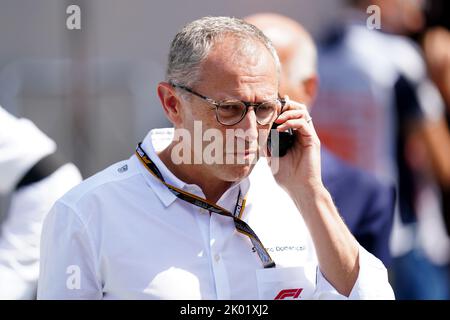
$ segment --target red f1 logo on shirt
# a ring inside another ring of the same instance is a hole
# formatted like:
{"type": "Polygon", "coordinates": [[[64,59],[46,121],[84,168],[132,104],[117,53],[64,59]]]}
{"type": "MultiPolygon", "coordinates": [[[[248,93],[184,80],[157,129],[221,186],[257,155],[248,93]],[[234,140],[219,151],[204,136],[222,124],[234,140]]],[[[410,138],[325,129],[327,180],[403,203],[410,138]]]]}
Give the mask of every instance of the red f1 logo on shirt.
{"type": "Polygon", "coordinates": [[[274,300],[281,300],[291,297],[294,299],[298,299],[301,292],[302,292],[303,288],[299,288],[295,289],[287,289],[281,290],[275,298],[274,300]]]}

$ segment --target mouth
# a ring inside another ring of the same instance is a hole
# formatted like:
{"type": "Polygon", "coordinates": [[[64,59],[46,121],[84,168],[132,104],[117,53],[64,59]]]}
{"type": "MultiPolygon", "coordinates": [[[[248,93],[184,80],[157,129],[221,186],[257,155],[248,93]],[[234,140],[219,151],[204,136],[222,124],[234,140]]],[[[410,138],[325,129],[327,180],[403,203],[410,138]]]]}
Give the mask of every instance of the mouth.
{"type": "Polygon", "coordinates": [[[255,164],[258,158],[258,152],[255,150],[246,150],[242,152],[231,152],[226,154],[225,161],[229,164],[247,165],[251,164],[255,164]]]}
{"type": "Polygon", "coordinates": [[[229,155],[246,156],[253,155],[257,154],[257,150],[246,150],[242,152],[232,152],[226,153],[229,155]]]}

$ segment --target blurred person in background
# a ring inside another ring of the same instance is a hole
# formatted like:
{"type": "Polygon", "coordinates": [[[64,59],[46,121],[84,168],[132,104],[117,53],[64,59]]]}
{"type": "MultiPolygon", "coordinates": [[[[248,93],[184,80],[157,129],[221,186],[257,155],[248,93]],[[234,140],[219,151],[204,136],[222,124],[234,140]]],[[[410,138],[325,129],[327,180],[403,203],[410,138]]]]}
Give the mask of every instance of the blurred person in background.
{"type": "MultiPolygon", "coordinates": [[[[450,128],[450,34],[449,30],[442,27],[432,27],[424,33],[422,43],[424,50],[425,58],[430,75],[440,92],[444,100],[446,108],[446,119],[441,121],[437,126],[436,130],[441,130],[443,136],[449,132],[445,130],[445,126],[442,122],[446,122],[447,128],[450,128]]],[[[438,182],[440,187],[442,203],[444,214],[444,219],[446,226],[447,232],[450,236],[450,180],[448,177],[450,169],[448,167],[440,174],[438,174],[438,182]]],[[[450,154],[448,147],[444,152],[448,155],[450,154]]],[[[445,148],[445,146],[440,145],[435,147],[445,148]]]]}
{"type": "MultiPolygon", "coordinates": [[[[392,226],[395,198],[395,191],[393,186],[385,186],[371,175],[344,162],[332,154],[326,147],[322,146],[321,156],[323,181],[333,198],[341,216],[360,244],[384,262],[385,266],[390,264],[389,240],[392,226]]],[[[317,71],[317,54],[314,42],[308,32],[297,22],[285,16],[269,13],[250,15],[244,19],[264,32],[272,42],[280,58],[282,68],[280,83],[280,96],[288,95],[292,99],[303,103],[312,109],[319,87],[319,81],[317,71]]],[[[252,175],[258,174],[259,170],[254,169],[252,175]]]]}
{"type": "Polygon", "coordinates": [[[450,30],[450,3],[446,0],[427,0],[425,8],[426,8],[426,22],[427,28],[436,27],[436,26],[450,30]]]}
{"type": "Polygon", "coordinates": [[[334,26],[320,46],[319,65],[322,87],[317,102],[317,106],[312,113],[317,125],[319,134],[324,143],[349,162],[371,171],[383,181],[390,181],[396,184],[398,192],[398,201],[391,241],[391,252],[395,258],[391,270],[397,299],[449,299],[448,265],[450,258],[450,243],[443,220],[443,208],[437,182],[448,183],[450,175],[448,153],[450,142],[443,100],[437,88],[428,75],[420,47],[405,35],[417,36],[425,26],[424,1],[382,0],[367,1],[363,0],[352,0],[341,24],[334,26]],[[370,29],[367,23],[369,17],[365,10],[371,5],[376,5],[380,10],[381,31],[370,29]]]}
{"type": "Polygon", "coordinates": [[[0,212],[0,299],[32,299],[36,298],[37,282],[39,273],[40,239],[43,220],[55,201],[67,191],[81,181],[81,174],[73,164],[62,161],[56,154],[56,144],[33,124],[29,119],[17,118],[0,107],[0,196],[2,196],[2,204],[0,212]]]}

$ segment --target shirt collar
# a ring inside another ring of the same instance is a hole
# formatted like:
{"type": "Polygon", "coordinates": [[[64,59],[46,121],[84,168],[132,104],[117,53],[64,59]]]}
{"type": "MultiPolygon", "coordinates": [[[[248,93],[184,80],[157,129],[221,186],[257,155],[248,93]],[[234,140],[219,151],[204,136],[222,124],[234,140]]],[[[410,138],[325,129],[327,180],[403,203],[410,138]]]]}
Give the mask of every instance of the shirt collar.
{"type": "MultiPolygon", "coordinates": [[[[157,154],[169,145],[173,138],[174,132],[174,128],[163,128],[161,129],[152,129],[145,137],[141,145],[142,148],[148,156],[154,163],[160,171],[166,182],[178,188],[204,198],[204,194],[199,186],[194,184],[188,184],[177,177],[171,172],[161,160],[157,154]]],[[[250,186],[250,182],[247,176],[242,180],[232,184],[228,190],[222,195],[217,204],[230,211],[233,212],[240,188],[242,198],[246,196],[250,186]]],[[[140,170],[147,182],[166,207],[173,203],[177,198],[170,190],[155,177],[139,162],[140,170]]]]}
{"type": "MultiPolygon", "coordinates": [[[[170,144],[171,140],[170,135],[170,131],[162,129],[153,129],[147,134],[142,142],[141,146],[147,155],[154,163],[161,173],[166,182],[180,189],[184,189],[187,184],[178,178],[166,167],[157,154],[157,152],[162,150],[170,144]]],[[[139,164],[140,170],[146,181],[166,207],[173,203],[177,198],[173,193],[169,191],[165,185],[163,184],[155,177],[140,163],[139,164]]]]}

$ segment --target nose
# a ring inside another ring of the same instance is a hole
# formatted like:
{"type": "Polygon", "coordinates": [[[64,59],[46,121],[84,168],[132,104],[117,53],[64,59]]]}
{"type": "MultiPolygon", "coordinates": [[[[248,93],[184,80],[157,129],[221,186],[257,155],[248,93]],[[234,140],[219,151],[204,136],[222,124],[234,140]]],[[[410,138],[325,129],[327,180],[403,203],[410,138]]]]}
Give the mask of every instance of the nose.
{"type": "Polygon", "coordinates": [[[256,116],[254,107],[249,107],[249,108],[246,114],[239,124],[237,126],[241,129],[246,133],[245,136],[241,137],[237,134],[237,137],[240,138],[244,139],[248,142],[252,142],[257,141],[258,137],[258,129],[257,118],[256,116]]]}

